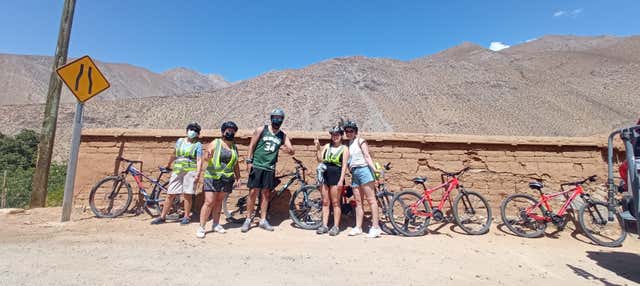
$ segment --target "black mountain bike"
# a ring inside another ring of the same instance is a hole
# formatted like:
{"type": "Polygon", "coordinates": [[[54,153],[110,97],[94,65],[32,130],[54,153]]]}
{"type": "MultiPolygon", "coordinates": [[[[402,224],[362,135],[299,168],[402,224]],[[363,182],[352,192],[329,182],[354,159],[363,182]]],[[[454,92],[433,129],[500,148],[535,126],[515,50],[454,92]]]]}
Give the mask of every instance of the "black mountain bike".
{"type": "MultiPolygon", "coordinates": [[[[164,205],[168,182],[162,180],[163,174],[171,173],[171,169],[162,167],[158,167],[160,173],[156,179],[148,177],[144,173],[134,166],[134,164],[140,164],[140,170],[142,167],[143,161],[129,160],[118,156],[117,161],[123,161],[128,163],[126,169],[119,174],[114,176],[109,176],[104,178],[94,185],[90,193],[89,200],[90,207],[93,213],[99,218],[111,218],[119,216],[128,210],[133,198],[133,193],[130,185],[127,181],[127,178],[130,174],[134,179],[138,187],[138,192],[139,196],[138,203],[132,211],[137,214],[142,213],[141,209],[152,217],[159,216],[164,205]],[[149,194],[145,188],[142,182],[144,178],[154,187],[149,194]]],[[[173,208],[174,212],[179,212],[180,199],[178,195],[173,203],[173,208]]]]}
{"type": "MultiPolygon", "coordinates": [[[[288,191],[290,186],[296,182],[301,185],[293,194],[290,200],[289,207],[289,215],[294,222],[296,226],[305,229],[316,229],[322,224],[322,201],[321,194],[317,185],[310,185],[306,183],[305,172],[307,169],[302,162],[294,157],[295,166],[295,171],[287,174],[276,177],[276,187],[271,193],[268,214],[274,199],[280,196],[283,192],[288,191]],[[280,189],[276,191],[283,178],[290,178],[280,189]]],[[[234,202],[230,195],[226,194],[223,204],[223,210],[228,222],[238,223],[245,220],[246,216],[249,193],[240,197],[234,202]]],[[[256,202],[255,210],[251,217],[252,220],[260,214],[261,198],[261,193],[259,193],[256,202]]]]}

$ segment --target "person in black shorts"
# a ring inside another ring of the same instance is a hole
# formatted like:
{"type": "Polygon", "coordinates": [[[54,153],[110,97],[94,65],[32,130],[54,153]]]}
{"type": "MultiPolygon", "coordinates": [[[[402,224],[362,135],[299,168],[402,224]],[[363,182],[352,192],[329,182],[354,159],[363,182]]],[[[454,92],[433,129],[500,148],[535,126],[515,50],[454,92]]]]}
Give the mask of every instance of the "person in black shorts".
{"type": "Polygon", "coordinates": [[[342,137],[344,133],[341,127],[337,126],[328,130],[331,137],[331,142],[321,147],[317,138],[315,138],[314,142],[317,152],[317,160],[326,165],[326,169],[323,174],[323,184],[321,189],[322,199],[322,224],[316,231],[317,234],[323,234],[329,232],[329,235],[334,236],[339,234],[339,226],[341,215],[341,193],[344,182],[349,154],[348,148],[342,142],[342,137]],[[330,212],[330,205],[333,207],[334,224],[330,231],[327,226],[330,212]]]}
{"type": "Polygon", "coordinates": [[[224,233],[226,232],[223,226],[219,224],[221,207],[224,198],[227,193],[231,193],[233,188],[239,186],[240,172],[238,165],[238,153],[234,138],[238,128],[236,124],[232,121],[227,121],[222,124],[221,129],[222,137],[212,141],[207,148],[204,166],[205,170],[203,190],[204,192],[205,200],[200,213],[200,225],[196,233],[197,238],[204,238],[206,234],[205,226],[210,214],[213,212],[213,218],[212,231],[219,233],[224,233]]]}
{"type": "Polygon", "coordinates": [[[241,232],[247,232],[251,225],[255,201],[259,192],[262,195],[260,209],[261,209],[259,227],[272,232],[274,229],[269,223],[266,218],[271,191],[275,188],[275,173],[279,150],[281,148],[290,155],[294,155],[294,151],[289,137],[280,129],[285,117],[284,111],[279,108],[275,108],[270,114],[271,125],[265,125],[256,129],[250,141],[248,158],[246,160],[248,170],[250,171],[247,186],[250,190],[249,200],[247,207],[247,216],[241,228],[241,232]]]}

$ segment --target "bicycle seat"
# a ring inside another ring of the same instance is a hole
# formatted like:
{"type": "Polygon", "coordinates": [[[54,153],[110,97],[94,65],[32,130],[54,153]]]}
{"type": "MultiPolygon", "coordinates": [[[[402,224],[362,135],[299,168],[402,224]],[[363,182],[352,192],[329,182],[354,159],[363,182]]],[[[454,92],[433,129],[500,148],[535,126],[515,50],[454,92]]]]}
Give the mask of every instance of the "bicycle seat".
{"type": "Polygon", "coordinates": [[[535,182],[531,182],[530,181],[529,186],[531,189],[540,190],[544,187],[542,183],[537,181],[533,181],[535,182]]]}
{"type": "Polygon", "coordinates": [[[160,172],[163,173],[168,173],[172,172],[172,169],[170,168],[163,167],[159,167],[160,172]]]}
{"type": "Polygon", "coordinates": [[[416,184],[423,184],[427,181],[427,177],[416,177],[411,180],[416,184]]]}

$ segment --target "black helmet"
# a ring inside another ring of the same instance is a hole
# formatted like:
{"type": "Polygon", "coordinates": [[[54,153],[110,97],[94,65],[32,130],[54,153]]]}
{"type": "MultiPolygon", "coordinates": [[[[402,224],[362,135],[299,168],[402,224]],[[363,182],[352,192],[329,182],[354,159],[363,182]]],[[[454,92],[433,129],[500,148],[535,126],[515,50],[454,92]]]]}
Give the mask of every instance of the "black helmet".
{"type": "Polygon", "coordinates": [[[283,118],[285,117],[285,113],[284,113],[283,109],[279,108],[275,108],[277,109],[272,110],[270,114],[270,116],[282,116],[283,118]]]}
{"type": "Polygon", "coordinates": [[[199,134],[201,132],[201,128],[199,124],[196,122],[192,122],[187,125],[186,130],[192,130],[199,134]]]}
{"type": "Polygon", "coordinates": [[[329,134],[339,133],[341,135],[345,134],[344,133],[343,129],[339,126],[335,126],[329,129],[329,134]]]}
{"type": "Polygon", "coordinates": [[[224,132],[225,130],[230,128],[237,132],[238,130],[238,126],[232,121],[226,121],[228,122],[224,122],[221,126],[221,132],[224,132]]]}
{"type": "Polygon", "coordinates": [[[356,133],[357,131],[358,133],[358,127],[355,121],[349,120],[348,120],[343,124],[342,129],[345,130],[348,128],[354,129],[356,133]]]}

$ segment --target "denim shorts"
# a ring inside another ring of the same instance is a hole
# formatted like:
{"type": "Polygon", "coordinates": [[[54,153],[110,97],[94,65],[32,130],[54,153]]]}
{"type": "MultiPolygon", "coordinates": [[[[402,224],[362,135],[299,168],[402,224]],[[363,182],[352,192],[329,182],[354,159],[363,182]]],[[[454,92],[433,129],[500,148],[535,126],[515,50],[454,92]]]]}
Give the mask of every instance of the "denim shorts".
{"type": "Polygon", "coordinates": [[[368,166],[362,166],[360,167],[356,167],[351,169],[352,179],[352,187],[357,187],[368,183],[374,181],[374,178],[370,169],[368,166]]]}

